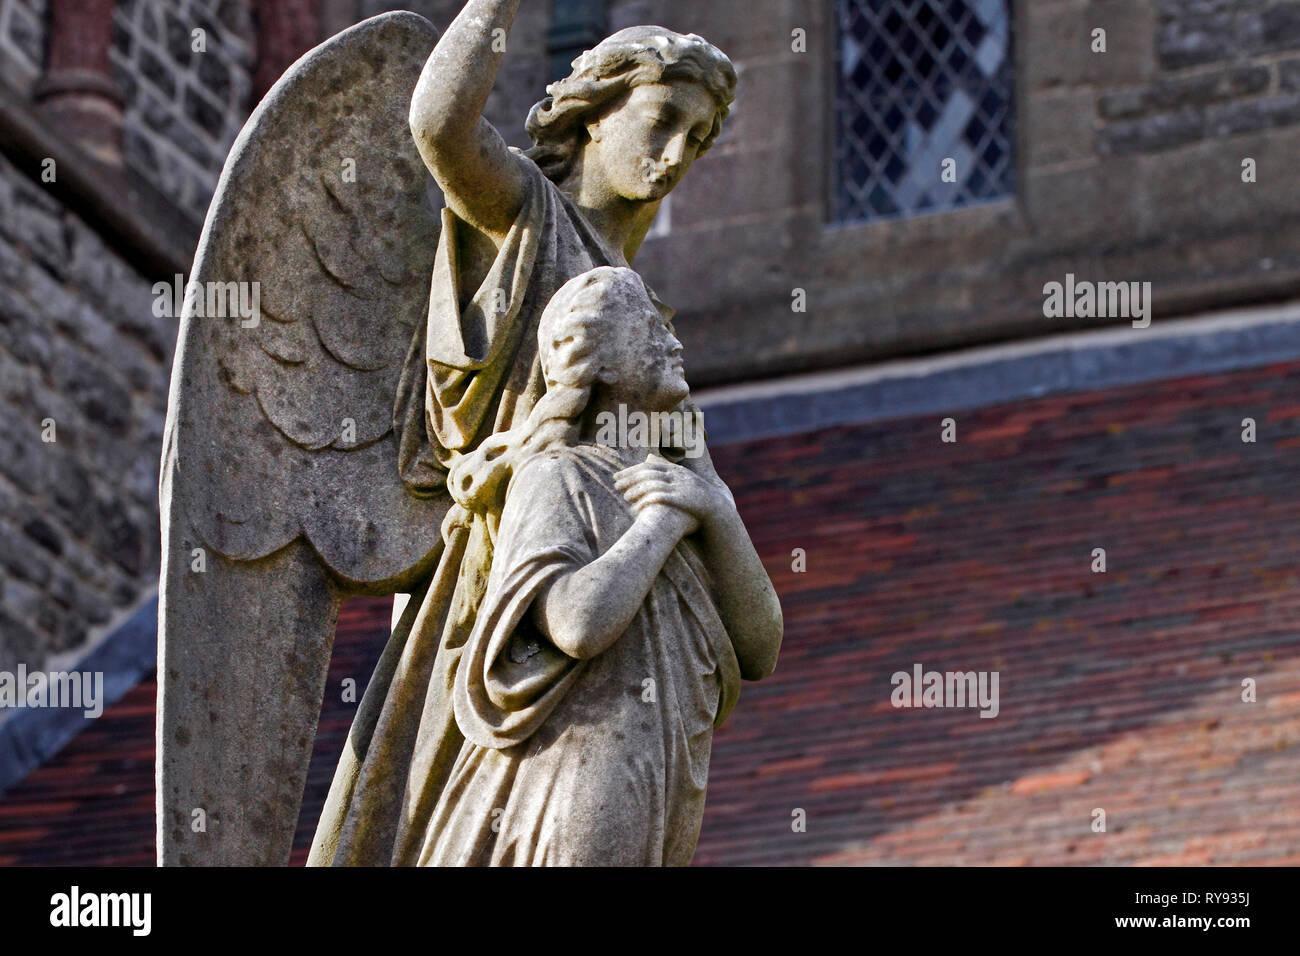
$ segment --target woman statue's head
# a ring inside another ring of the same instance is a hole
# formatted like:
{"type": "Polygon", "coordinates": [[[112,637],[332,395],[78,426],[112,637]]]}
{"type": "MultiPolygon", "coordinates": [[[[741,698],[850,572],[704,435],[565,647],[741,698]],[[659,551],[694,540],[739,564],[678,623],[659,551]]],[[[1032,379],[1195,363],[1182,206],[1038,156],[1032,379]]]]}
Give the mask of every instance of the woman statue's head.
{"type": "Polygon", "coordinates": [[[539,355],[549,394],[570,391],[584,392],[581,403],[585,410],[598,390],[601,404],[626,404],[630,410],[656,411],[673,409],[690,392],[683,375],[682,346],[650,298],[641,277],[631,268],[600,266],[570,280],[555,293],[539,321],[539,355]]]}
{"type": "Polygon", "coordinates": [[[650,299],[640,275],[629,268],[601,266],[569,280],[552,296],[538,324],[539,355],[547,390],[520,427],[487,437],[474,452],[453,462],[447,483],[454,498],[468,510],[482,512],[497,508],[512,469],[531,455],[557,445],[578,443],[584,420],[600,410],[626,404],[629,411],[655,412],[672,410],[689,394],[681,359],[682,345],[650,299]]]}
{"type": "Polygon", "coordinates": [[[679,182],[693,161],[713,144],[734,100],[737,77],[731,62],[721,51],[697,35],[685,35],[657,26],[639,26],[621,30],[575,59],[571,75],[547,87],[548,96],[531,109],[526,129],[536,145],[527,153],[553,182],[565,182],[576,169],[597,162],[603,182],[625,199],[646,201],[660,200],[679,182]]]}

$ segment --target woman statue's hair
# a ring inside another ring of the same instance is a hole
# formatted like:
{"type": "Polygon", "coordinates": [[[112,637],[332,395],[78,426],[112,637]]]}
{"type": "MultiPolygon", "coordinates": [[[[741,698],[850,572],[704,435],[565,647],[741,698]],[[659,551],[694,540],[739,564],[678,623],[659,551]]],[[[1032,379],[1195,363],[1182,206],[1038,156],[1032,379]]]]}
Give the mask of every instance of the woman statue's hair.
{"type": "Polygon", "coordinates": [[[539,355],[547,389],[521,426],[487,437],[475,451],[452,462],[447,485],[454,499],[469,512],[495,511],[514,468],[533,455],[555,446],[576,444],[587,405],[605,362],[606,348],[616,346],[621,326],[654,308],[640,275],[630,268],[600,266],[570,279],[553,296],[540,317],[538,333],[539,355]]]}
{"type": "Polygon", "coordinates": [[[547,96],[530,110],[525,128],[536,145],[525,154],[535,161],[549,179],[558,183],[568,175],[578,151],[586,141],[586,124],[636,86],[678,79],[699,83],[711,93],[717,104],[713,125],[698,151],[702,155],[717,138],[734,98],[738,75],[727,56],[707,41],[694,34],[683,35],[659,26],[636,26],[619,31],[573,60],[571,75],[547,86],[547,96]]]}

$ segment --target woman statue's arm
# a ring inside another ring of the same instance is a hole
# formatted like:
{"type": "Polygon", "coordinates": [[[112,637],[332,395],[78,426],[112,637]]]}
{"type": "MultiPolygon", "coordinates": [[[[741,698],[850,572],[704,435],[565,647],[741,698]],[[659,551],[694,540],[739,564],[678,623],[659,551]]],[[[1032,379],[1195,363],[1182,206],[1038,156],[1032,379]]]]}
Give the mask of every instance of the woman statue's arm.
{"type": "Polygon", "coordinates": [[[580,659],[592,658],[606,650],[626,631],[679,540],[698,526],[695,518],[673,507],[651,507],[641,509],[628,530],[600,557],[553,580],[534,600],[532,611],[534,621],[558,649],[569,656],[580,659]]]}
{"type": "Polygon", "coordinates": [[[778,597],[729,494],[709,465],[713,480],[660,458],[652,457],[644,463],[629,468],[615,475],[615,485],[640,515],[645,508],[666,506],[684,513],[699,523],[703,560],[714,572],[718,609],[735,649],[742,677],[754,681],[770,675],[775,668],[783,631],[783,618],[778,597]]]}
{"type": "Polygon", "coordinates": [[[413,94],[408,120],[419,151],[445,195],[449,207],[457,216],[499,242],[508,232],[524,202],[525,177],[497,130],[482,116],[501,61],[506,36],[517,11],[520,0],[469,0],[438,42],[427,61],[413,94]]]}

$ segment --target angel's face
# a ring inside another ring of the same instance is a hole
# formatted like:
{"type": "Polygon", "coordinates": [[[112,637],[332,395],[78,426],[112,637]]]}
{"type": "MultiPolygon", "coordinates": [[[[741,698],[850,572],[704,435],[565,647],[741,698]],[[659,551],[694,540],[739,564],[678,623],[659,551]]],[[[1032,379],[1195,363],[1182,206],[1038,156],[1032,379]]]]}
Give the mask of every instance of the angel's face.
{"type": "Polygon", "coordinates": [[[583,164],[598,162],[603,183],[622,198],[638,201],[655,201],[663,198],[678,184],[698,155],[701,146],[711,132],[718,106],[709,92],[701,85],[685,80],[670,80],[635,86],[619,106],[588,126],[590,141],[583,164]]]}

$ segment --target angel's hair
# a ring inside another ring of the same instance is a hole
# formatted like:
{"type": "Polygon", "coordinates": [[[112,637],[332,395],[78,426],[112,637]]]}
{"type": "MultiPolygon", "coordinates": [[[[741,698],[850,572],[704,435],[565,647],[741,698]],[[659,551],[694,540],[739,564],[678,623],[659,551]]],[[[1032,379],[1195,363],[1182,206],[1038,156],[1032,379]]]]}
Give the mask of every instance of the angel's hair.
{"type": "Polygon", "coordinates": [[[474,452],[456,460],[451,466],[448,486],[455,500],[471,512],[494,510],[514,468],[533,455],[559,445],[577,444],[583,416],[609,350],[615,348],[625,322],[654,308],[640,276],[630,268],[600,266],[569,280],[554,295],[541,315],[538,332],[539,357],[547,388],[523,424],[507,432],[487,437],[474,452]]]}
{"type": "Polygon", "coordinates": [[[586,124],[635,87],[679,78],[703,85],[718,104],[711,129],[700,146],[698,155],[705,153],[717,137],[735,96],[737,75],[727,55],[696,34],[683,35],[659,26],[636,26],[619,31],[573,60],[571,75],[547,86],[547,97],[532,107],[526,122],[526,130],[536,145],[526,152],[553,182],[561,182],[569,173],[580,148],[586,143],[586,124]]]}

